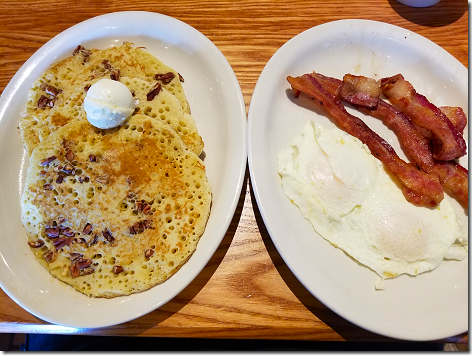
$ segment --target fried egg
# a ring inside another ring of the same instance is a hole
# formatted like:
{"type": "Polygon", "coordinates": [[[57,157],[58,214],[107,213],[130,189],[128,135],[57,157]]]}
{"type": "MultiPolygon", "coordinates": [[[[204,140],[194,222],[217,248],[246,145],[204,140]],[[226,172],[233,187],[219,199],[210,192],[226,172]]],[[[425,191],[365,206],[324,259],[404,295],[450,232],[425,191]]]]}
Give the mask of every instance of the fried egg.
{"type": "Polygon", "coordinates": [[[447,195],[436,208],[418,207],[406,201],[399,187],[399,181],[385,169],[382,163],[371,154],[367,146],[355,138],[338,129],[328,129],[316,123],[309,122],[290,146],[282,151],[278,157],[279,172],[284,193],[296,205],[318,234],[362,264],[374,271],[383,279],[394,278],[402,274],[416,275],[435,269],[445,259],[463,260],[468,254],[468,236],[447,195]]]}

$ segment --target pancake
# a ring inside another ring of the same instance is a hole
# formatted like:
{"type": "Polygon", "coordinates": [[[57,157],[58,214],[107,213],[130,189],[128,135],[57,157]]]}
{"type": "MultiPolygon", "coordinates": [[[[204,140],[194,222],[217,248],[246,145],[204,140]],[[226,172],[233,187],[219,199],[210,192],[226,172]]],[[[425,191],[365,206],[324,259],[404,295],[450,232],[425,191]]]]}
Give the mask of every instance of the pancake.
{"type": "MultiPolygon", "coordinates": [[[[179,100],[161,85],[159,92],[152,100],[148,101],[147,96],[157,81],[149,82],[143,79],[127,77],[120,77],[119,81],[127,86],[134,95],[135,101],[137,104],[135,114],[143,114],[161,120],[169,125],[183,140],[189,149],[197,155],[200,155],[203,150],[203,141],[199,134],[195,121],[192,116],[184,111],[179,100]]],[[[82,119],[86,120],[86,114],[83,106],[83,102],[86,95],[86,89],[102,78],[98,78],[83,83],[73,92],[66,98],[62,99],[58,102],[48,111],[48,115],[40,116],[29,129],[25,130],[23,136],[24,140],[31,150],[41,141],[45,140],[50,133],[67,124],[73,119],[82,119]]]]}
{"type": "Polygon", "coordinates": [[[192,255],[203,232],[210,212],[211,192],[202,160],[188,149],[177,133],[165,121],[138,114],[131,117],[127,123],[118,128],[107,130],[97,129],[85,120],[75,119],[52,133],[35,148],[30,158],[25,187],[22,197],[22,220],[28,236],[28,243],[38,261],[55,277],[88,296],[110,298],[144,291],[163,282],[176,272],[192,255]]]}
{"type": "Polygon", "coordinates": [[[103,49],[86,49],[79,45],[72,55],[52,65],[35,82],[30,90],[25,112],[20,120],[20,127],[27,152],[30,156],[33,149],[50,130],[48,126],[43,124],[54,107],[64,101],[79,88],[83,88],[89,81],[100,78],[118,78],[123,76],[142,79],[152,83],[156,82],[155,75],[159,75],[159,80],[164,88],[178,99],[185,113],[190,114],[190,108],[184,93],[181,83],[182,78],[178,72],[166,65],[142,48],[133,47],[131,43],[126,42],[122,45],[103,49]]]}

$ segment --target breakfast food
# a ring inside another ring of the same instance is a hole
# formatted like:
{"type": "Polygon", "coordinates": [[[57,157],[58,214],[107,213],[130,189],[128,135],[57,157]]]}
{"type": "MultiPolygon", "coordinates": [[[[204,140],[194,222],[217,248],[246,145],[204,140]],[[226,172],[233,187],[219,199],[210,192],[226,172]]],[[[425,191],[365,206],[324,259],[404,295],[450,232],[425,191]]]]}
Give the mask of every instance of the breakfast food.
{"type": "MultiPolygon", "coordinates": [[[[438,160],[443,155],[463,156],[462,133],[468,121],[462,109],[457,107],[436,107],[414,91],[410,83],[395,88],[387,87],[405,80],[400,75],[380,80],[346,74],[342,81],[314,72],[297,77],[287,77],[297,98],[302,92],[317,100],[340,129],[329,130],[315,123],[309,123],[291,145],[279,154],[279,172],[285,194],[296,205],[318,234],[362,264],[376,272],[382,280],[396,277],[402,274],[416,275],[433,270],[445,259],[462,260],[468,255],[468,228],[459,218],[453,204],[453,197],[467,209],[468,203],[468,171],[455,160],[438,160]],[[348,103],[362,113],[378,118],[396,134],[410,163],[400,159],[391,146],[360,119],[347,111],[342,101],[348,103]],[[420,123],[409,115],[418,115],[423,121],[436,119],[431,116],[440,112],[438,122],[431,125],[420,123]],[[390,103],[380,97],[385,90],[394,91],[395,99],[390,103]]],[[[379,282],[376,287],[383,288],[379,282]]]]}
{"type": "Polygon", "coordinates": [[[20,120],[20,126],[26,150],[29,156],[37,144],[46,138],[50,131],[48,119],[51,110],[58,105],[80,87],[84,88],[91,79],[108,78],[114,80],[118,80],[123,76],[145,80],[153,86],[158,83],[179,100],[182,109],[186,114],[190,114],[190,108],[181,84],[183,78],[178,72],[164,64],[142,48],[135,47],[130,43],[126,42],[122,45],[103,49],[88,49],[80,45],[74,50],[73,55],[68,57],[49,67],[41,77],[37,79],[30,91],[25,113],[20,120]]]}
{"type": "Polygon", "coordinates": [[[21,200],[22,220],[28,239],[28,244],[37,260],[55,277],[88,296],[109,298],[141,292],[165,281],[181,268],[193,254],[205,229],[211,206],[211,190],[206,176],[204,163],[199,156],[203,150],[203,141],[192,116],[181,85],[182,77],[145,51],[126,43],[122,46],[99,50],[78,46],[72,56],[52,65],[32,86],[24,114],[20,119],[20,127],[29,161],[25,185],[21,200]]]}
{"type": "Polygon", "coordinates": [[[381,85],[382,91],[393,104],[410,117],[415,124],[432,132],[432,144],[433,158],[446,161],[458,158],[465,155],[467,149],[465,140],[453,124],[440,109],[428,101],[424,96],[419,94],[408,81],[406,81],[400,73],[391,77],[381,79],[381,85]]]}
{"type": "MultiPolygon", "coordinates": [[[[195,121],[191,115],[185,112],[177,98],[161,85],[159,91],[152,88],[160,83],[158,82],[149,82],[143,79],[121,76],[118,81],[127,87],[129,91],[133,94],[135,109],[133,114],[143,114],[166,123],[182,138],[184,142],[191,151],[198,155],[203,151],[204,145],[203,141],[200,135],[195,121]]],[[[91,87],[97,83],[107,79],[99,78],[82,83],[66,98],[61,99],[49,112],[49,114],[42,119],[42,123],[35,125],[34,132],[39,133],[37,138],[35,133],[30,137],[27,131],[22,133],[25,140],[32,142],[38,138],[43,141],[52,132],[68,123],[74,119],[89,119],[84,108],[84,101],[91,87]],[[42,128],[37,127],[39,124],[42,128]]]]}
{"type": "Polygon", "coordinates": [[[96,129],[85,120],[75,120],[54,132],[36,147],[32,154],[22,201],[22,217],[30,245],[37,259],[57,278],[69,284],[79,291],[94,297],[113,297],[143,291],[166,280],[180,268],[193,253],[206,225],[210,210],[211,194],[203,163],[196,155],[189,151],[177,134],[164,123],[144,115],[135,115],[123,126],[109,130],[96,129]]]}
{"type": "Polygon", "coordinates": [[[434,269],[445,259],[461,260],[466,258],[468,238],[450,202],[450,197],[446,196],[436,208],[418,207],[406,201],[397,186],[398,180],[384,169],[382,163],[371,154],[367,146],[355,138],[337,129],[330,130],[318,124],[308,123],[291,145],[278,155],[279,171],[284,192],[287,196],[300,210],[302,214],[312,225],[316,232],[332,244],[377,273],[383,279],[393,278],[402,274],[417,275],[434,269]]]}
{"type": "MultiPolygon", "coordinates": [[[[403,150],[412,164],[429,174],[437,174],[442,187],[461,203],[464,207],[468,207],[468,171],[454,160],[448,161],[440,161],[434,158],[430,148],[430,132],[423,130],[416,126],[410,118],[391,104],[379,97],[381,88],[378,81],[369,78],[347,74],[341,80],[315,73],[314,74],[323,87],[332,94],[353,105],[362,113],[378,118],[396,134],[403,150]]],[[[467,124],[467,118],[461,107],[441,107],[440,109],[454,125],[458,132],[462,132],[467,124]]]]}
{"type": "Polygon", "coordinates": [[[287,79],[294,90],[305,92],[310,96],[315,98],[323,103],[323,107],[343,130],[357,138],[367,145],[376,157],[382,161],[395,176],[401,181],[402,187],[402,191],[406,199],[412,203],[419,206],[435,206],[440,203],[444,196],[442,188],[437,177],[426,173],[418,169],[411,164],[406,162],[399,157],[389,143],[369,128],[363,121],[349,113],[337,98],[323,87],[314,75],[306,74],[299,77],[288,77],[287,79]]]}
{"type": "MultiPolygon", "coordinates": [[[[379,98],[382,87],[386,87],[393,79],[383,79],[379,82],[368,78],[346,74],[342,81],[313,72],[296,78],[292,77],[287,78],[298,96],[302,91],[322,102],[324,107],[336,121],[340,128],[360,139],[367,144],[376,157],[382,161],[389,170],[401,180],[403,193],[406,199],[415,205],[434,207],[443,199],[443,188],[454,195],[464,206],[468,206],[468,171],[453,160],[442,161],[434,158],[434,151],[440,145],[435,135],[431,135],[426,124],[420,127],[416,126],[408,116],[390,104],[379,98]],[[405,149],[407,156],[415,165],[406,162],[399,158],[391,146],[382,138],[365,125],[363,121],[347,112],[340,100],[353,104],[362,112],[380,119],[395,131],[405,149]],[[434,148],[430,151],[429,146],[434,148]]],[[[462,109],[449,107],[439,109],[415,92],[411,92],[412,88],[408,82],[410,91],[404,95],[404,100],[397,94],[398,101],[415,101],[414,107],[424,105],[423,110],[417,107],[416,114],[420,112],[424,120],[429,115],[428,121],[434,121],[435,117],[439,122],[433,126],[441,126],[442,120],[448,120],[448,127],[453,129],[449,134],[459,141],[464,141],[461,133],[466,124],[467,119],[462,109]]],[[[399,77],[403,78],[400,74],[395,77],[398,83],[399,77]]]]}

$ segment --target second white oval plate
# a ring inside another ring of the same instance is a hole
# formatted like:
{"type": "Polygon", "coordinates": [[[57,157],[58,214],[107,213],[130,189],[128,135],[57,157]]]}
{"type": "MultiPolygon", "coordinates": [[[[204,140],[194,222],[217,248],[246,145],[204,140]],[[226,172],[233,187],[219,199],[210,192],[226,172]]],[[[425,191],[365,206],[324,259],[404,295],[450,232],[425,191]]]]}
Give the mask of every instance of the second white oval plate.
{"type": "Polygon", "coordinates": [[[0,287],[21,306],[36,316],[50,322],[65,326],[83,328],[103,327],[125,322],[143,315],[163,305],[177,295],[200,273],[217,249],[229,226],[238,202],[244,178],[247,160],[246,141],[246,111],[241,89],[232,69],[223,55],[211,41],[192,27],[171,17],[149,12],[117,12],[93,18],[73,26],[52,39],[37,51],[22,67],[7,86],[0,100],[0,169],[2,176],[0,183],[0,271],[0,287]],[[80,43],[87,48],[104,48],[114,45],[120,45],[124,40],[145,48],[166,64],[179,72],[185,79],[183,87],[199,130],[205,144],[205,164],[212,191],[212,208],[206,229],[195,252],[187,263],[167,281],[147,291],[129,296],[110,299],[94,299],[81,294],[65,284],[51,277],[48,272],[37,263],[27,245],[27,240],[20,218],[20,200],[27,164],[18,127],[18,120],[26,102],[28,91],[35,79],[53,63],[72,54],[75,47],[80,43]]]}
{"type": "MultiPolygon", "coordinates": [[[[310,224],[284,194],[277,171],[277,155],[289,146],[308,121],[315,121],[329,128],[336,127],[325,115],[319,115],[302,104],[297,105],[286,76],[298,76],[312,71],[342,79],[345,73],[380,78],[400,73],[433,102],[438,105],[460,106],[468,113],[468,71],[463,65],[441,48],[425,38],[401,28],[383,23],[364,20],[343,20],[324,24],[310,29],[296,36],[279,49],[266,65],[258,81],[253,94],[248,116],[248,159],[253,189],[263,219],[276,248],[297,278],[312,294],[335,312],[358,326],[385,336],[408,340],[432,340],[458,335],[468,330],[468,258],[460,262],[446,261],[432,272],[413,277],[404,276],[384,282],[386,290],[376,291],[373,284],[380,279],[373,271],[359,264],[315,233],[310,224]]],[[[355,113],[393,146],[399,155],[403,157],[397,138],[378,120],[355,113]]],[[[468,226],[468,218],[463,209],[457,202],[454,206],[464,224],[468,226]]],[[[467,156],[460,159],[462,166],[468,167],[467,156]]],[[[310,100],[302,96],[297,100],[310,100]]]]}

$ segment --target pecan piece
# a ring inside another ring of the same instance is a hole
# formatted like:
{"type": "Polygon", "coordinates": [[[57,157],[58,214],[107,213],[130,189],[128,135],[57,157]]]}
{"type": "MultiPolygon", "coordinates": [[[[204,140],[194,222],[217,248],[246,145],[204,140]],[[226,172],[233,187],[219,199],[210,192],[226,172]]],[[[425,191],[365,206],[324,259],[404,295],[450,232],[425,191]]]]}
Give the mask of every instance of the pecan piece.
{"type": "Polygon", "coordinates": [[[55,255],[53,251],[51,250],[46,251],[43,255],[43,256],[47,262],[49,262],[53,260],[54,259],[54,255],[55,255]]]}
{"type": "Polygon", "coordinates": [[[49,165],[52,161],[56,160],[56,156],[52,156],[47,158],[46,158],[42,160],[41,160],[40,164],[41,166],[45,166],[49,165]]]}
{"type": "Polygon", "coordinates": [[[89,235],[92,231],[93,227],[92,224],[88,223],[87,223],[83,230],[82,234],[87,235],[89,235]]]}
{"type": "Polygon", "coordinates": [[[146,220],[142,220],[144,221],[139,221],[133,224],[129,229],[129,233],[135,235],[133,234],[138,234],[143,232],[143,231],[149,227],[150,223],[150,221],[146,220]]]}
{"type": "Polygon", "coordinates": [[[149,204],[145,204],[144,208],[142,210],[143,214],[145,214],[145,215],[149,214],[151,210],[151,206],[149,204]]]}
{"type": "Polygon", "coordinates": [[[58,175],[57,180],[56,178],[56,183],[61,184],[64,180],[64,176],[62,175],[58,175]]]}
{"type": "Polygon", "coordinates": [[[44,245],[44,241],[42,239],[38,239],[34,241],[28,241],[28,245],[32,248],[38,248],[44,245]]]}
{"type": "Polygon", "coordinates": [[[90,153],[89,158],[90,162],[97,162],[97,157],[95,155],[91,154],[90,153]]]}
{"type": "Polygon", "coordinates": [[[178,74],[180,82],[184,82],[184,80],[183,76],[179,73],[178,74]]]}
{"type": "Polygon", "coordinates": [[[70,256],[70,260],[73,262],[77,261],[78,260],[83,257],[83,254],[81,253],[75,252],[71,252],[69,256],[70,256]]]}
{"type": "Polygon", "coordinates": [[[94,236],[92,239],[91,237],[88,243],[87,242],[88,246],[89,246],[93,245],[97,243],[99,238],[98,235],[94,235],[94,236]]]}
{"type": "Polygon", "coordinates": [[[68,174],[74,174],[75,170],[74,166],[72,164],[68,163],[63,167],[62,171],[63,171],[68,174]]]}
{"type": "Polygon", "coordinates": [[[87,259],[81,258],[76,263],[79,269],[83,269],[90,266],[92,264],[92,260],[91,259],[87,259]]]}
{"type": "Polygon", "coordinates": [[[150,92],[146,95],[147,97],[147,101],[152,101],[159,93],[162,87],[160,82],[158,82],[151,88],[150,92]]]}
{"type": "Polygon", "coordinates": [[[123,267],[118,265],[114,265],[113,268],[113,273],[116,275],[124,271],[123,267]]]}
{"type": "Polygon", "coordinates": [[[173,72],[167,72],[169,73],[161,74],[155,74],[154,78],[157,80],[159,80],[163,82],[161,83],[167,84],[171,82],[174,79],[175,75],[173,72]]]}
{"type": "Polygon", "coordinates": [[[75,278],[80,276],[80,270],[76,263],[72,263],[70,267],[70,274],[72,278],[75,278]]]}
{"type": "Polygon", "coordinates": [[[44,83],[42,84],[41,84],[40,88],[46,92],[48,94],[54,97],[55,97],[63,91],[61,90],[56,88],[48,84],[44,83]]]}
{"type": "Polygon", "coordinates": [[[146,259],[148,259],[156,252],[152,249],[147,249],[144,254],[146,259]]]}
{"type": "Polygon", "coordinates": [[[109,181],[108,176],[109,175],[101,175],[103,176],[99,176],[95,177],[95,180],[100,183],[104,184],[108,184],[109,181]]]}
{"type": "Polygon", "coordinates": [[[136,208],[137,212],[142,212],[143,210],[143,202],[141,201],[136,201],[136,208]]]}
{"type": "Polygon", "coordinates": [[[120,75],[120,70],[118,69],[114,69],[110,71],[110,79],[112,80],[119,81],[120,75]]]}
{"type": "Polygon", "coordinates": [[[69,141],[64,138],[63,138],[61,142],[61,145],[65,148],[69,149],[75,144],[71,141],[69,141]]]}
{"type": "Polygon", "coordinates": [[[74,56],[80,53],[82,53],[84,59],[84,63],[85,62],[89,61],[89,57],[91,53],[92,52],[81,45],[78,45],[74,50],[72,55],[74,56]]]}
{"type": "Polygon", "coordinates": [[[74,56],[83,51],[84,49],[85,51],[85,47],[81,46],[83,45],[78,45],[74,50],[72,54],[74,56]]]}
{"type": "Polygon", "coordinates": [[[54,240],[53,243],[54,247],[55,245],[56,250],[58,250],[70,244],[71,242],[71,238],[67,237],[59,237],[59,238],[54,240]]]}
{"type": "Polygon", "coordinates": [[[95,272],[94,268],[89,266],[89,267],[84,268],[82,271],[83,275],[86,276],[84,275],[89,275],[95,272]]]}
{"type": "Polygon", "coordinates": [[[103,64],[105,69],[111,69],[112,67],[110,63],[109,64],[109,60],[105,59],[100,63],[103,64]]]}
{"type": "Polygon", "coordinates": [[[54,107],[54,105],[57,99],[57,97],[52,98],[54,99],[49,99],[48,103],[48,107],[52,107],[50,108],[54,107]]]}
{"type": "Polygon", "coordinates": [[[57,226],[53,227],[46,227],[45,230],[46,233],[49,238],[57,238],[59,236],[60,232],[60,228],[57,226]]]}
{"type": "Polygon", "coordinates": [[[48,107],[50,104],[50,99],[47,97],[43,95],[38,99],[37,107],[40,108],[48,107]]]}
{"type": "Polygon", "coordinates": [[[72,161],[74,159],[75,155],[72,150],[69,149],[66,153],[65,156],[68,161],[72,161]]]}
{"type": "Polygon", "coordinates": [[[115,238],[112,236],[111,232],[107,229],[103,231],[102,230],[102,234],[105,239],[110,243],[113,244],[115,242],[115,238]]]}
{"type": "Polygon", "coordinates": [[[68,237],[72,237],[76,234],[75,233],[71,228],[67,227],[65,228],[61,228],[61,234],[66,236],[68,237]]]}
{"type": "Polygon", "coordinates": [[[47,183],[43,185],[43,189],[46,190],[53,190],[53,186],[51,184],[47,183]]]}
{"type": "Polygon", "coordinates": [[[140,222],[136,222],[133,226],[134,230],[135,229],[137,233],[142,233],[146,228],[145,229],[145,225],[141,220],[140,222]]]}

